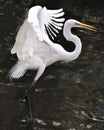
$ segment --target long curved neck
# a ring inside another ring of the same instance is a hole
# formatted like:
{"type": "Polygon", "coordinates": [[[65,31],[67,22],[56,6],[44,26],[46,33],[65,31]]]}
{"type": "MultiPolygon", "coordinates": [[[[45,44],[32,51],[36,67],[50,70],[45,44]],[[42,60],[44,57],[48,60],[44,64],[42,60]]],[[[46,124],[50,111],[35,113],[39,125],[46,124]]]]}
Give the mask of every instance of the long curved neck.
{"type": "Polygon", "coordinates": [[[65,23],[63,31],[63,34],[67,41],[70,41],[74,43],[75,45],[75,50],[72,52],[67,52],[67,50],[65,54],[65,58],[68,62],[69,61],[77,59],[81,52],[82,46],[80,39],[75,35],[74,36],[71,32],[71,30],[72,26],[71,28],[69,23],[65,23]]]}

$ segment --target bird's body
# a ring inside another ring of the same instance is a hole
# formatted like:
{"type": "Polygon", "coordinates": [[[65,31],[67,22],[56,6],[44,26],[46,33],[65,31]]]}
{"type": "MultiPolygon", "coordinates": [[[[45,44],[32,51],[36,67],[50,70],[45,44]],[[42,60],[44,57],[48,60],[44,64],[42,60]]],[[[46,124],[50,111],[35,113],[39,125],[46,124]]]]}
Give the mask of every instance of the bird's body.
{"type": "MultiPolygon", "coordinates": [[[[63,16],[64,12],[63,14],[62,9],[56,10],[56,13],[54,10],[53,13],[49,10],[49,13],[46,14],[46,8],[43,8],[43,12],[42,13],[42,9],[40,6],[36,6],[31,9],[28,15],[28,17],[20,28],[17,34],[16,39],[14,46],[11,51],[12,54],[16,53],[18,58],[18,63],[11,69],[10,74],[11,78],[19,78],[24,75],[25,71],[29,69],[33,69],[38,70],[37,74],[35,78],[35,81],[39,80],[38,79],[44,71],[46,67],[57,61],[59,61],[61,55],[61,51],[62,49],[64,50],[61,46],[52,42],[49,38],[45,29],[45,27],[47,24],[47,29],[52,30],[50,29],[49,25],[51,26],[51,24],[53,24],[52,26],[58,28],[54,31],[57,31],[61,29],[62,23],[60,26],[60,23],[64,21],[64,19],[59,17],[63,16]],[[45,17],[46,15],[49,22],[50,22],[48,26],[48,23],[46,21],[42,23],[43,18],[44,14],[43,14],[45,11],[45,17]],[[58,23],[57,25],[54,21],[54,24],[52,23],[51,23],[51,19],[54,18],[54,20],[58,21],[58,23]],[[41,19],[40,21],[39,17],[43,17],[41,19]],[[53,15],[57,18],[52,17],[53,15]],[[35,14],[33,14],[34,10],[35,12],[35,14]],[[33,19],[34,17],[35,15],[35,19],[33,19]],[[32,17],[31,16],[31,15],[34,15],[32,17]],[[44,25],[45,22],[46,25],[44,25]],[[58,52],[59,50],[60,52],[60,53],[58,52]],[[48,16],[49,14],[49,18],[48,16]],[[33,12],[32,11],[33,9],[33,12]]],[[[52,34],[55,35],[55,33],[51,31],[49,31],[49,33],[53,38],[52,34]]]]}
{"type": "MultiPolygon", "coordinates": [[[[11,69],[10,73],[10,77],[13,78],[19,78],[23,76],[27,70],[31,69],[36,70],[37,70],[36,76],[35,77],[31,88],[33,88],[34,84],[40,77],[43,73],[46,67],[58,61],[70,62],[71,61],[77,59],[81,52],[82,46],[80,39],[75,35],[74,36],[71,32],[71,28],[74,27],[81,27],[89,29],[95,31],[95,28],[91,26],[84,24],[72,19],[65,22],[63,30],[63,34],[67,41],[72,41],[75,45],[75,50],[72,52],[68,52],[60,45],[51,41],[48,35],[48,33],[51,37],[52,38],[55,36],[62,27],[63,26],[62,22],[65,20],[62,17],[64,14],[62,10],[63,9],[53,10],[47,10],[45,7],[43,8],[39,6],[35,6],[29,10],[28,17],[20,28],[18,32],[16,37],[16,41],[13,48],[12,47],[11,53],[13,54],[17,53],[16,54],[18,58],[18,61],[15,66],[11,69]]],[[[26,91],[26,96],[27,102],[29,102],[29,97],[30,89],[26,91]]],[[[32,118],[31,114],[30,103],[28,103],[29,110],[30,112],[30,117],[32,118]]]]}
{"type": "MultiPolygon", "coordinates": [[[[24,38],[24,40],[22,42],[16,41],[16,43],[13,49],[12,48],[12,52],[13,54],[16,46],[16,53],[18,57],[19,61],[18,60],[19,64],[17,63],[13,70],[11,76],[14,78],[21,78],[19,77],[23,76],[24,72],[26,72],[26,70],[31,69],[37,70],[43,67],[44,69],[48,66],[58,61],[62,61],[67,62],[74,60],[78,57],[81,51],[81,42],[79,38],[73,35],[73,38],[76,37],[77,41],[76,49],[72,52],[71,53],[66,51],[62,46],[56,43],[52,43],[54,42],[50,41],[51,44],[47,44],[47,42],[45,41],[40,41],[34,36],[36,35],[30,35],[34,33],[31,27],[27,27],[26,34],[22,35],[24,38]],[[74,52],[78,51],[78,53],[77,54],[74,52]],[[17,69],[21,67],[23,69],[17,69]],[[80,49],[79,47],[80,45],[80,49]],[[14,70],[15,68],[15,72],[14,70]]],[[[37,80],[37,79],[38,78],[34,79],[37,80]]],[[[71,39],[70,40],[71,42],[71,39]]]]}
{"type": "MultiPolygon", "coordinates": [[[[62,61],[67,62],[74,60],[78,57],[81,51],[81,47],[82,47],[80,39],[76,36],[71,33],[70,32],[70,31],[67,32],[68,38],[67,38],[65,33],[63,31],[63,33],[68,41],[74,41],[74,43],[77,43],[76,46],[75,50],[72,52],[67,52],[60,44],[54,43],[47,37],[48,40],[46,42],[45,40],[41,41],[38,39],[36,34],[34,34],[34,31],[32,27],[28,21],[27,22],[27,18],[21,27],[17,35],[15,44],[11,51],[12,54],[16,53],[18,58],[18,63],[12,68],[11,73],[11,77],[14,78],[19,78],[25,74],[26,70],[31,69],[37,70],[43,67],[44,68],[41,74],[43,73],[45,68],[50,65],[58,61],[62,61]],[[68,39],[69,37],[70,35],[70,39],[68,39]],[[77,51],[78,53],[75,52],[77,51]]],[[[66,26],[69,26],[69,22],[68,25],[65,24],[64,28],[69,28],[66,26]]],[[[38,78],[36,76],[35,81],[40,77],[40,75],[39,74],[38,78]]]]}

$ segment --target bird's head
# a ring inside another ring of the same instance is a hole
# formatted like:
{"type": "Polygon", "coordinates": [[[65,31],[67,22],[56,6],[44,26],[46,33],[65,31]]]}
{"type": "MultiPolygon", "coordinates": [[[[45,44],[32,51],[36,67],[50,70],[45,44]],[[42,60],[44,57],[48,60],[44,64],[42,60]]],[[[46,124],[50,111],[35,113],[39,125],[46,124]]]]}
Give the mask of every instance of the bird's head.
{"type": "Polygon", "coordinates": [[[88,30],[95,31],[96,33],[96,28],[87,24],[85,24],[76,20],[72,19],[65,21],[71,24],[69,24],[70,28],[76,27],[81,28],[83,28],[88,30]]]}

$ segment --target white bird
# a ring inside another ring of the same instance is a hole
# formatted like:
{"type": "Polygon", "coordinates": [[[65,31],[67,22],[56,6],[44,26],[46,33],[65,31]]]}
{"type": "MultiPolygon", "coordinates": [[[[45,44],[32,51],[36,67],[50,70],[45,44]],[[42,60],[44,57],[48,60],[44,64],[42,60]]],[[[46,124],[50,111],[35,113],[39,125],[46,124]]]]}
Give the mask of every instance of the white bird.
{"type": "Polygon", "coordinates": [[[82,47],[81,40],[75,35],[71,33],[71,28],[76,27],[85,28],[93,31],[97,30],[92,26],[85,24],[82,23],[76,20],[71,19],[66,21],[64,25],[63,32],[63,34],[67,41],[72,41],[75,45],[75,50],[72,52],[68,52],[60,45],[51,41],[48,35],[48,33],[53,40],[54,36],[56,37],[56,33],[58,33],[60,29],[62,29],[63,24],[64,20],[65,19],[61,17],[65,14],[64,13],[62,9],[54,10],[49,10],[45,8],[47,7],[42,8],[41,6],[35,6],[30,9],[28,13],[28,17],[24,22],[17,34],[16,41],[11,51],[12,54],[16,53],[18,60],[17,64],[10,70],[10,77],[13,78],[19,78],[23,76],[28,69],[32,69],[37,70],[37,72],[32,84],[32,85],[25,93],[26,100],[27,102],[31,120],[32,120],[32,116],[30,104],[29,97],[30,92],[35,85],[36,81],[38,80],[45,70],[46,67],[58,61],[70,62],[71,61],[77,59],[81,52],[82,47]]]}

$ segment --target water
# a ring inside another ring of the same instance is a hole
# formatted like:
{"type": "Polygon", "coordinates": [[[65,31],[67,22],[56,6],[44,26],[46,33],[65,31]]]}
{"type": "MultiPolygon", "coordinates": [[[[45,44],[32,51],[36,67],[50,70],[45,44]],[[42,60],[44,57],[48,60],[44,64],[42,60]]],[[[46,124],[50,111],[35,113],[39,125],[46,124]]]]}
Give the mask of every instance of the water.
{"type": "MultiPolygon", "coordinates": [[[[61,64],[57,63],[47,68],[44,74],[37,84],[37,88],[36,88],[31,96],[31,102],[34,121],[31,129],[36,130],[104,130],[104,49],[103,40],[104,42],[103,21],[101,24],[101,20],[97,19],[99,21],[95,22],[88,14],[89,10],[87,10],[86,16],[85,14],[83,18],[82,15],[80,19],[97,27],[98,31],[96,34],[92,32],[83,30],[72,31],[76,34],[82,39],[83,47],[82,52],[80,56],[77,60],[70,63],[61,64]]],[[[30,129],[25,121],[28,116],[28,114],[25,103],[23,101],[23,97],[24,91],[30,84],[35,74],[35,72],[28,71],[24,77],[19,80],[14,81],[10,82],[8,78],[6,77],[11,67],[17,60],[16,56],[10,55],[10,50],[13,45],[15,37],[18,27],[22,22],[25,16],[25,12],[30,4],[28,3],[19,3],[15,4],[12,0],[8,2],[2,0],[1,8],[0,6],[1,11],[0,15],[2,19],[1,22],[1,29],[2,33],[0,37],[1,37],[0,48],[0,130],[25,130],[30,129]]],[[[65,44],[65,39],[58,40],[65,44]]],[[[97,13],[101,11],[96,10],[97,13]]],[[[98,17],[95,13],[94,16],[98,17]]],[[[103,19],[101,15],[100,17],[103,19]]],[[[80,12],[79,15],[80,18],[80,12]]]]}

